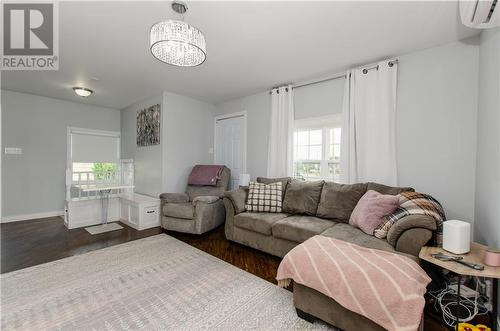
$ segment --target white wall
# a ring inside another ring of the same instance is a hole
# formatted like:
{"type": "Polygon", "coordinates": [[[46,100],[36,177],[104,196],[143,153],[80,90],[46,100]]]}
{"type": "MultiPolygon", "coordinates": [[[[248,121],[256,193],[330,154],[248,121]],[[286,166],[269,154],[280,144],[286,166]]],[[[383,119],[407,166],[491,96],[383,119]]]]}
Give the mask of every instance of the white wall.
{"type": "Polygon", "coordinates": [[[492,30],[486,30],[482,32],[480,37],[479,74],[479,100],[477,154],[476,183],[475,229],[474,234],[477,241],[493,247],[500,248],[500,28],[492,30]]]}
{"type": "Polygon", "coordinates": [[[76,103],[50,98],[2,90],[1,100],[2,106],[2,154],[5,147],[18,147],[23,149],[23,155],[2,155],[2,218],[16,218],[20,215],[42,214],[63,211],[65,196],[65,178],[67,142],[67,126],[116,131],[120,131],[120,111],[114,109],[92,106],[81,103],[76,103]]]}
{"type": "Polygon", "coordinates": [[[478,37],[453,43],[405,55],[399,57],[397,109],[397,158],[400,185],[409,185],[422,192],[427,192],[436,197],[444,206],[448,219],[456,218],[473,223],[474,217],[475,167],[478,72],[478,37]]]}
{"type": "Polygon", "coordinates": [[[162,133],[163,173],[163,192],[184,192],[186,187],[188,176],[193,166],[197,164],[213,164],[213,154],[209,153],[209,149],[213,147],[214,124],[213,123],[214,111],[215,107],[211,104],[169,92],[163,92],[163,99],[162,133]]]}
{"type": "MultiPolygon", "coordinates": [[[[399,57],[399,72],[397,110],[398,168],[400,185],[409,185],[420,191],[434,195],[445,207],[448,217],[461,219],[472,222],[474,218],[475,162],[478,72],[478,37],[467,40],[453,43],[405,55],[399,57]]],[[[216,114],[222,114],[248,110],[248,171],[253,177],[266,175],[270,104],[270,97],[268,93],[261,93],[216,105],[216,114]]],[[[341,111],[344,79],[338,79],[328,84],[323,83],[295,89],[296,109],[296,118],[301,118],[324,116],[326,108],[321,104],[329,103],[333,113],[341,111]],[[331,92],[330,96],[319,98],[321,94],[327,93],[329,88],[331,92]]]]}
{"type": "Polygon", "coordinates": [[[271,101],[271,97],[267,91],[257,94],[226,102],[216,106],[216,115],[220,115],[234,113],[243,111],[247,111],[247,171],[253,179],[258,176],[265,176],[267,172],[268,147],[270,118],[269,119],[271,101]]]}
{"type": "Polygon", "coordinates": [[[294,89],[295,120],[314,117],[322,117],[330,115],[333,113],[340,114],[342,113],[343,98],[345,82],[345,78],[340,78],[332,80],[305,86],[294,89]]]}
{"type": "MultiPolygon", "coordinates": [[[[144,109],[157,104],[161,104],[161,117],[163,118],[165,109],[162,104],[162,96],[158,95],[129,106],[121,110],[121,132],[122,134],[121,147],[122,158],[126,159],[130,158],[134,159],[135,171],[135,192],[156,197],[162,192],[162,145],[165,141],[160,138],[160,145],[138,147],[136,141],[136,119],[137,111],[144,109]]],[[[164,127],[160,124],[160,134],[164,132],[164,127]]]]}
{"type": "Polygon", "coordinates": [[[186,187],[188,175],[195,164],[213,164],[213,154],[208,153],[213,144],[213,126],[214,106],[210,104],[191,98],[165,91],[161,94],[146,99],[122,110],[121,126],[122,130],[122,158],[133,158],[135,162],[135,192],[157,197],[162,192],[184,192],[186,187]],[[156,104],[161,104],[161,136],[160,145],[141,147],[136,146],[136,115],[137,111],[156,104]]]}

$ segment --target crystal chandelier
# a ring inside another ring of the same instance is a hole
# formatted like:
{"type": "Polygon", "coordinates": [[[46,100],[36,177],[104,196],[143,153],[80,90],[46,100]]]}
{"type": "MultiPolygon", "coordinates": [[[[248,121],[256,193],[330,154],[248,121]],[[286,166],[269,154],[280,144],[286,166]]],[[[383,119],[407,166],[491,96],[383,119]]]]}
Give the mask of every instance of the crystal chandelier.
{"type": "MultiPolygon", "coordinates": [[[[154,57],[163,62],[173,65],[183,67],[191,67],[200,65],[206,60],[206,45],[205,38],[202,32],[195,27],[188,24],[183,21],[175,20],[166,20],[157,23],[152,26],[150,32],[150,48],[154,57]]],[[[183,14],[187,11],[187,7],[185,3],[175,0],[172,4],[172,9],[179,14],[183,14]]]]}

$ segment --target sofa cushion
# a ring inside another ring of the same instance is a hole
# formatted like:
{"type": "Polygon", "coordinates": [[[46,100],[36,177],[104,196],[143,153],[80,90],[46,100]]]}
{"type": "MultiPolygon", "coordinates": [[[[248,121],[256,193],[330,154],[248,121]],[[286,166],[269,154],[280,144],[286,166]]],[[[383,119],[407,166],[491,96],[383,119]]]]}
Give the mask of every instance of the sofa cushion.
{"type": "Polygon", "coordinates": [[[160,199],[161,199],[168,203],[185,203],[189,202],[189,197],[187,194],[183,193],[163,193],[160,195],[160,199]]]}
{"type": "Polygon", "coordinates": [[[335,222],[319,218],[313,216],[293,215],[278,221],[272,226],[272,233],[274,237],[301,243],[313,236],[321,233],[328,228],[334,226],[335,222]]]}
{"type": "Polygon", "coordinates": [[[317,210],[324,181],[305,181],[292,180],[287,186],[283,203],[283,212],[293,214],[297,214],[316,215],[317,210]]]}
{"type": "Polygon", "coordinates": [[[385,185],[372,182],[368,182],[370,183],[367,183],[367,189],[365,190],[373,190],[382,194],[391,195],[396,195],[400,193],[405,191],[409,191],[414,192],[414,189],[410,187],[395,187],[387,186],[385,185]]]}
{"type": "Polygon", "coordinates": [[[185,219],[193,219],[194,215],[194,207],[192,203],[188,202],[189,203],[165,203],[163,207],[163,215],[166,216],[185,219]]]}
{"type": "Polygon", "coordinates": [[[272,178],[258,177],[256,179],[257,183],[268,184],[279,182],[283,183],[282,184],[282,198],[284,198],[284,194],[286,190],[287,186],[287,184],[291,181],[291,177],[272,178]]]}
{"type": "Polygon", "coordinates": [[[349,185],[347,184],[340,184],[333,182],[325,182],[322,191],[321,196],[316,215],[323,218],[335,219],[344,222],[348,222],[351,214],[360,199],[366,193],[367,184],[363,183],[349,185]]]}
{"type": "Polygon", "coordinates": [[[271,229],[273,224],[282,219],[286,218],[289,214],[279,213],[260,213],[248,212],[244,212],[234,216],[234,223],[237,227],[256,232],[266,235],[270,236],[272,232],[271,229]]]}
{"type": "Polygon", "coordinates": [[[395,248],[385,240],[379,239],[373,236],[367,234],[363,232],[363,231],[348,224],[338,223],[333,226],[327,229],[321,233],[321,235],[334,238],[352,243],[361,246],[368,248],[377,249],[390,252],[395,252],[395,248]]]}

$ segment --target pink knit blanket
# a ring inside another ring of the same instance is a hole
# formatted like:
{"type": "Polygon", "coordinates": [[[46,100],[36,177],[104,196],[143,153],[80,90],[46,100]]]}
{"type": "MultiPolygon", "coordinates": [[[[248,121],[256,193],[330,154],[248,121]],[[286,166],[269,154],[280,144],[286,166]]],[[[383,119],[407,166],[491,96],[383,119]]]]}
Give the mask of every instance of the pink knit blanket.
{"type": "Polygon", "coordinates": [[[416,262],[406,257],[393,253],[363,247],[332,238],[321,236],[314,236],[290,251],[283,259],[278,269],[277,278],[279,286],[283,287],[288,286],[291,280],[295,282],[316,290],[333,299],[344,307],[368,318],[388,330],[417,330],[422,317],[425,302],[423,296],[426,291],[426,286],[431,280],[416,262]]]}

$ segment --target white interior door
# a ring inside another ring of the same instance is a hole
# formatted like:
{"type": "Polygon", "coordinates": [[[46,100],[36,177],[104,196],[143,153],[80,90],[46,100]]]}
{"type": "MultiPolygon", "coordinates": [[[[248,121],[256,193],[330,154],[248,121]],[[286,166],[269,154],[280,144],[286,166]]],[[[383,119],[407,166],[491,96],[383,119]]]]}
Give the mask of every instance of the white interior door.
{"type": "Polygon", "coordinates": [[[215,163],[218,164],[227,166],[231,171],[231,189],[237,188],[240,174],[246,171],[246,157],[245,152],[246,136],[246,124],[245,115],[236,115],[223,118],[217,118],[215,122],[215,163]]]}

